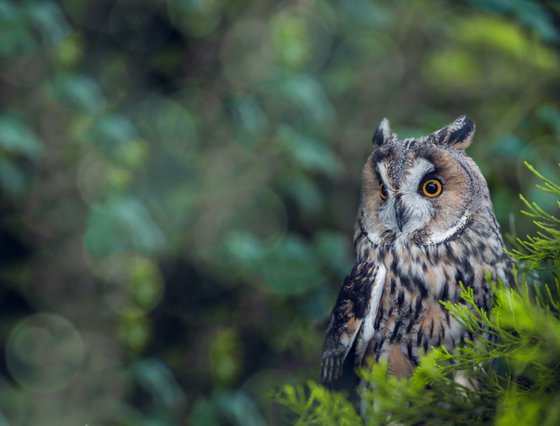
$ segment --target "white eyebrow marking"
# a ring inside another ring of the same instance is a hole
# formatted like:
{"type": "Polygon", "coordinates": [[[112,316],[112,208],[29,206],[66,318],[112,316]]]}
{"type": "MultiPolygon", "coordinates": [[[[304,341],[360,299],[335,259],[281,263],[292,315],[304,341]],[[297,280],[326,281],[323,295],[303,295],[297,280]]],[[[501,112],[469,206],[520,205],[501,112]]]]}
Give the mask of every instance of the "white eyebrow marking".
{"type": "Polygon", "coordinates": [[[383,183],[388,186],[392,190],[395,188],[392,188],[391,183],[388,178],[387,169],[384,163],[378,163],[377,168],[377,170],[383,183]]]}
{"type": "Polygon", "coordinates": [[[427,160],[423,158],[418,158],[407,175],[404,184],[400,190],[404,193],[416,193],[423,177],[427,174],[436,171],[435,167],[432,163],[427,160]]]}

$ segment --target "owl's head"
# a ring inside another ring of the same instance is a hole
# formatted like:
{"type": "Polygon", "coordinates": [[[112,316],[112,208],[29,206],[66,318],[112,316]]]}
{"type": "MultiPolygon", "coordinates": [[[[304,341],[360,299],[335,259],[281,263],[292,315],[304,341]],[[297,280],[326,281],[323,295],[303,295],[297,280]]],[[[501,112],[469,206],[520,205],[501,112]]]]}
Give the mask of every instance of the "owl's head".
{"type": "Polygon", "coordinates": [[[465,149],[471,144],[476,124],[467,116],[461,116],[449,125],[427,136],[401,140],[390,130],[388,120],[384,118],[373,136],[374,148],[363,170],[362,183],[362,208],[360,216],[360,226],[374,244],[391,244],[397,240],[404,242],[409,240],[417,244],[437,244],[453,238],[467,225],[475,212],[488,206],[489,200],[487,185],[475,162],[465,154],[465,149]]]}

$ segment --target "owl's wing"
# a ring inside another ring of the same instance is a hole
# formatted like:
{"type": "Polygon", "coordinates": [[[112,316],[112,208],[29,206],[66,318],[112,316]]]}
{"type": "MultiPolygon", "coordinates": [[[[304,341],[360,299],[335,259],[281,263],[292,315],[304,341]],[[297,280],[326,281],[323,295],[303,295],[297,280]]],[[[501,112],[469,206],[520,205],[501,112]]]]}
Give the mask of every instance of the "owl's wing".
{"type": "Polygon", "coordinates": [[[330,383],[338,379],[342,372],[342,365],[358,334],[359,330],[363,327],[363,338],[370,340],[373,334],[373,321],[377,313],[382,293],[386,270],[383,266],[377,265],[372,262],[358,262],[353,268],[350,274],[345,278],[334,308],[331,315],[323,346],[321,373],[321,382],[330,383]],[[364,322],[365,318],[369,319],[364,322]]]}

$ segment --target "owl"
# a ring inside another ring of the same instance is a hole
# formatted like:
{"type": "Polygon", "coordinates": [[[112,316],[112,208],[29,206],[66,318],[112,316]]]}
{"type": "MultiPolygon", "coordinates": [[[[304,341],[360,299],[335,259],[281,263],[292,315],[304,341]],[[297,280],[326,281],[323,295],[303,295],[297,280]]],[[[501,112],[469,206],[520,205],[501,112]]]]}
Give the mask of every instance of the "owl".
{"type": "Polygon", "coordinates": [[[464,114],[447,126],[427,136],[400,140],[390,129],[387,118],[381,122],[373,137],[374,148],[363,169],[361,184],[361,200],[355,226],[354,241],[356,261],[350,274],[345,278],[330,318],[323,346],[321,373],[321,381],[330,386],[340,377],[345,359],[357,366],[372,362],[387,361],[389,373],[398,377],[409,377],[418,364],[420,356],[431,348],[443,345],[452,352],[463,340],[476,338],[444,309],[440,301],[460,302],[460,283],[473,289],[476,304],[486,311],[493,305],[490,282],[499,279],[507,284],[512,282],[512,259],[504,253],[504,245],[493,210],[486,181],[476,164],[465,152],[471,143],[475,130],[475,123],[464,114]]]}

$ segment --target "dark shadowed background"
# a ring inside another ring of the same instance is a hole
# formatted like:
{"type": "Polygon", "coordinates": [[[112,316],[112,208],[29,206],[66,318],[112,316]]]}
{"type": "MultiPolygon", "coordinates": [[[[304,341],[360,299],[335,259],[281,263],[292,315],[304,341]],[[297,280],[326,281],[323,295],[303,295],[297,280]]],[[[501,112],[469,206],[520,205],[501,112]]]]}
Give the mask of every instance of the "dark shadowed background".
{"type": "Polygon", "coordinates": [[[318,378],[324,322],[353,258],[351,239],[359,194],[360,170],[370,150],[372,133],[382,117],[388,117],[397,133],[404,137],[431,133],[465,112],[477,122],[477,134],[470,150],[489,182],[496,212],[504,233],[525,235],[530,223],[519,215],[519,191],[550,211],[552,202],[534,189],[535,178],[522,164],[526,159],[543,174],[554,178],[560,158],[560,4],[554,0],[388,1],[346,0],[313,1],[143,0],[0,0],[0,344],[0,425],[285,425],[285,413],[269,398],[279,386],[318,378]]]}

